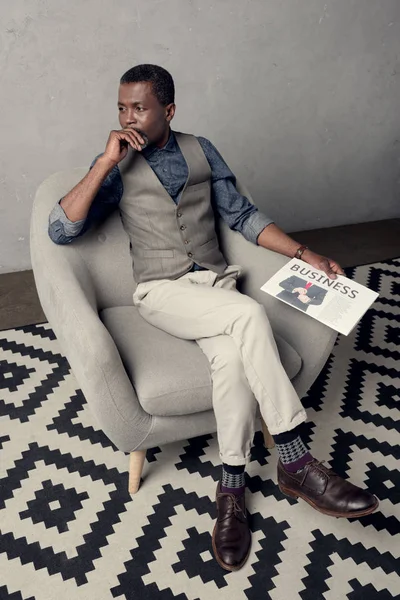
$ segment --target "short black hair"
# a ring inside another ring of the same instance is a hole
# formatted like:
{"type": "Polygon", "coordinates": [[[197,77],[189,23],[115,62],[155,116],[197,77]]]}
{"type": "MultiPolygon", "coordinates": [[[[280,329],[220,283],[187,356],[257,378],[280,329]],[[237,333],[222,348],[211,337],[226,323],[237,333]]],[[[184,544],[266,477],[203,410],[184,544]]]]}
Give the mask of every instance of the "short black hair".
{"type": "Polygon", "coordinates": [[[130,69],[120,78],[120,84],[124,84],[142,82],[150,82],[152,85],[154,94],[160,103],[165,106],[171,103],[174,103],[175,95],[175,88],[173,79],[169,72],[162,67],[150,64],[141,64],[130,69]]]}

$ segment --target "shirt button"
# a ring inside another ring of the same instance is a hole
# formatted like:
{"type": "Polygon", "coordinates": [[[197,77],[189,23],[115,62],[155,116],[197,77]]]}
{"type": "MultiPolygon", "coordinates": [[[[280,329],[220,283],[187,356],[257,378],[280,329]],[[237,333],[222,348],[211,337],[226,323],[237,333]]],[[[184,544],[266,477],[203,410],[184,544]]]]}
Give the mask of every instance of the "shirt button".
{"type": "Polygon", "coordinates": [[[186,226],[185,225],[181,225],[180,228],[181,230],[185,230],[186,228],[186,226]]]}
{"type": "Polygon", "coordinates": [[[193,256],[193,255],[190,251],[188,254],[188,257],[192,258],[193,256]]]}

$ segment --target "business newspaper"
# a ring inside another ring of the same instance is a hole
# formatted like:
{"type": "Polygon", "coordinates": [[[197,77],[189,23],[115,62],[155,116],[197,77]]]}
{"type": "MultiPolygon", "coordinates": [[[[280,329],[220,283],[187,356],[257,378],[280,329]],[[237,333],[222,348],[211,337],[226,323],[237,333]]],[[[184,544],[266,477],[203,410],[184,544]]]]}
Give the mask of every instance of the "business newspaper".
{"type": "Polygon", "coordinates": [[[335,279],[330,279],[324,272],[314,268],[303,261],[293,258],[260,288],[267,293],[316,319],[342,334],[348,335],[353,329],[378,296],[376,292],[344,276],[339,276],[335,279]]]}

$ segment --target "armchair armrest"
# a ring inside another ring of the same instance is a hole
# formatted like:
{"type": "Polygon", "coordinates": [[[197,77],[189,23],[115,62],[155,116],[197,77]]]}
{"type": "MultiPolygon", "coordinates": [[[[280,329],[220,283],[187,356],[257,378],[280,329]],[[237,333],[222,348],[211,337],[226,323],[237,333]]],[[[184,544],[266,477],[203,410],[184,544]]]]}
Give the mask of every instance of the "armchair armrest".
{"type": "Polygon", "coordinates": [[[100,426],[115,445],[122,451],[130,452],[142,443],[151,428],[151,418],[142,408],[125,370],[114,341],[98,315],[96,297],[90,274],[78,251],[73,245],[63,246],[55,245],[48,236],[47,231],[48,210],[42,208],[50,203],[43,200],[43,195],[48,194],[48,179],[37,191],[32,214],[30,240],[32,264],[37,289],[43,309],[69,362],[88,403],[100,426]]]}
{"type": "Polygon", "coordinates": [[[251,243],[243,237],[240,233],[232,231],[225,223],[220,222],[220,235],[221,249],[228,263],[243,266],[243,272],[238,285],[239,289],[264,306],[274,331],[283,337],[298,353],[302,357],[303,367],[293,382],[300,397],[304,395],[317,376],[328,357],[332,349],[337,336],[336,332],[302,312],[261,291],[261,286],[285,264],[290,260],[286,257],[251,243]]]}

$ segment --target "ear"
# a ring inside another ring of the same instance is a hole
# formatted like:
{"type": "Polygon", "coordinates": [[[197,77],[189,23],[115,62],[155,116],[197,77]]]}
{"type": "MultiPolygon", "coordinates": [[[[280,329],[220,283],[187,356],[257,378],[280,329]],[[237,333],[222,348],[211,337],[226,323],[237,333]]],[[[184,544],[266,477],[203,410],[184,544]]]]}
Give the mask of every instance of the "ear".
{"type": "Polygon", "coordinates": [[[165,117],[167,122],[169,123],[173,118],[175,114],[176,106],[173,102],[165,107],[165,117]]]}

